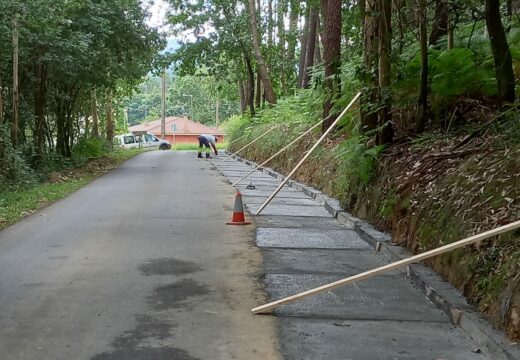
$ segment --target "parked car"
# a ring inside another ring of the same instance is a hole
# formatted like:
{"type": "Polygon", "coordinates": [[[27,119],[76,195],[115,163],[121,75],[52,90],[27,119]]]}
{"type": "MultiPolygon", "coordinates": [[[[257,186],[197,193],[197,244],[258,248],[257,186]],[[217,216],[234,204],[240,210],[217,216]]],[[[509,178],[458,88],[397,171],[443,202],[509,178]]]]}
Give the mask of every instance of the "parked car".
{"type": "Polygon", "coordinates": [[[160,150],[167,150],[171,149],[171,145],[169,141],[157,138],[153,135],[148,133],[142,133],[138,134],[128,133],[127,134],[117,135],[113,138],[113,145],[127,149],[134,148],[149,148],[156,147],[160,150]]]}

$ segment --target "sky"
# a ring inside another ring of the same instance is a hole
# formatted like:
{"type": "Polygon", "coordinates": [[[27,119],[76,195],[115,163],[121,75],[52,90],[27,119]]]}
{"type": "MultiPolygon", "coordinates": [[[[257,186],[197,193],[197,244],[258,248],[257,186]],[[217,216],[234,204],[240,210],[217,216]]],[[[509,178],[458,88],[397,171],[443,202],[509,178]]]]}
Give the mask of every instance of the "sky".
{"type": "MultiPolygon", "coordinates": [[[[160,32],[167,32],[170,30],[168,25],[166,17],[168,10],[169,6],[167,2],[163,0],[143,0],[142,3],[143,8],[147,9],[151,16],[150,17],[147,22],[149,26],[159,29],[160,32]]],[[[179,47],[178,43],[175,37],[171,36],[167,36],[167,45],[165,51],[169,52],[173,51],[179,47]]]]}
{"type": "Polygon", "coordinates": [[[152,17],[147,21],[150,26],[158,28],[162,30],[168,30],[163,26],[166,22],[166,15],[169,5],[163,0],[155,0],[151,1],[143,1],[143,5],[146,9],[148,6],[148,10],[152,17]],[[150,2],[153,4],[149,7],[150,2]]]}

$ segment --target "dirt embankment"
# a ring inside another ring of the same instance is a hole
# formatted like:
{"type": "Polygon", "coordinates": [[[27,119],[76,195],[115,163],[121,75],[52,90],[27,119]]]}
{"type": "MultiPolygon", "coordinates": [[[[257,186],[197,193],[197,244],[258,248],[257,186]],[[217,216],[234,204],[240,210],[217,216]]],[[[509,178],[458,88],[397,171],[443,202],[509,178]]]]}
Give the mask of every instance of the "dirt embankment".
{"type": "MultiPolygon", "coordinates": [[[[368,185],[357,185],[353,188],[340,184],[340,160],[328,150],[336,145],[334,141],[327,144],[304,165],[297,178],[341,200],[346,210],[393,234],[393,240],[416,254],[516,220],[520,215],[520,144],[500,135],[487,135],[467,140],[464,136],[438,139],[433,138],[421,143],[408,143],[393,146],[385,151],[380,158],[376,171],[368,185]]],[[[481,243],[476,246],[458,250],[431,260],[428,264],[456,287],[499,328],[503,329],[512,340],[520,340],[520,230],[481,243]]],[[[311,145],[311,138],[300,143],[292,150],[277,158],[270,166],[283,173],[288,173],[311,145]]],[[[266,154],[266,149],[252,146],[244,156],[257,162],[265,159],[278,149],[273,149],[266,154]]]]}

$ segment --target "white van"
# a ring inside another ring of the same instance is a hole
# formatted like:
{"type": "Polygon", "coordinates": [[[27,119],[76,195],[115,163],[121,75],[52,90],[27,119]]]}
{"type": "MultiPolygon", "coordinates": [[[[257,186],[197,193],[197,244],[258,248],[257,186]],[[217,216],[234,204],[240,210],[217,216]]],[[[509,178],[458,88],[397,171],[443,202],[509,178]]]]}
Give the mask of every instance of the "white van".
{"type": "Polygon", "coordinates": [[[126,149],[135,148],[149,148],[156,147],[160,150],[167,150],[171,149],[171,145],[169,141],[160,139],[151,134],[147,133],[140,133],[138,134],[129,133],[125,134],[119,135],[114,136],[113,141],[114,146],[121,147],[126,149]]]}

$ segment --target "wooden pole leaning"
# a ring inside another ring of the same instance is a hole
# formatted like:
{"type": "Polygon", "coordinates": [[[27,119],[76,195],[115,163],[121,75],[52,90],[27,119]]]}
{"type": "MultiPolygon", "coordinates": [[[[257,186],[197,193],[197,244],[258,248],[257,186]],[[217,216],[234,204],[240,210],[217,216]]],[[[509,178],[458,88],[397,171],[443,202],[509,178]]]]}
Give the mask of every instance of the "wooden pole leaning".
{"type": "Polygon", "coordinates": [[[306,154],[284,180],[275,190],[269,197],[262,205],[256,213],[255,215],[259,215],[262,211],[278,193],[283,187],[290,179],[303,163],[312,153],[318,146],[327,136],[357,100],[361,96],[361,92],[358,92],[348,105],[334,121],[330,126],[323,134],[320,138],[306,154]]]}
{"type": "Polygon", "coordinates": [[[252,141],[247,144],[232,154],[227,157],[217,164],[214,166],[218,167],[232,157],[248,147],[275,129],[278,126],[273,126],[267,131],[256,138],[252,141]]]}
{"type": "Polygon", "coordinates": [[[281,305],[291,303],[305,298],[314,295],[320,294],[345,285],[354,283],[380,274],[386,272],[442,254],[483,240],[512,230],[520,228],[520,219],[507,225],[496,228],[464,239],[402,260],[379,267],[365,272],[308,290],[279,300],[260,306],[256,307],[251,310],[253,314],[268,313],[273,309],[281,305]]]}
{"type": "Polygon", "coordinates": [[[248,135],[246,134],[243,135],[236,139],[228,143],[228,145],[230,145],[240,140],[246,136],[248,135]]]}
{"type": "Polygon", "coordinates": [[[277,156],[279,155],[295,143],[306,135],[317,127],[321,125],[325,119],[322,119],[295,139],[290,143],[281,149],[272,156],[259,165],[242,177],[232,184],[232,186],[235,186],[254,172],[269,162],[277,156]]]}

